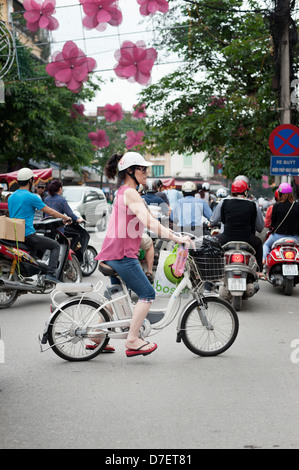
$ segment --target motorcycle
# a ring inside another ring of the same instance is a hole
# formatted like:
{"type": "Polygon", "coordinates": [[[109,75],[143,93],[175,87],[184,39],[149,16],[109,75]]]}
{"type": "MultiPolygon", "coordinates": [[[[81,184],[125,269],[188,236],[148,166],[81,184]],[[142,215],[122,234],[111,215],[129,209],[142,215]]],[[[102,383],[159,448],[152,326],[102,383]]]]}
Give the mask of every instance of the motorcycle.
{"type": "Polygon", "coordinates": [[[284,294],[289,296],[293,294],[293,289],[299,282],[299,274],[298,270],[299,262],[299,243],[294,239],[290,237],[282,237],[274,242],[266,258],[265,271],[266,280],[267,280],[275,287],[281,286],[284,294]]]}
{"type": "Polygon", "coordinates": [[[97,267],[98,261],[94,259],[97,255],[97,250],[93,246],[89,245],[90,238],[89,234],[82,224],[74,222],[65,228],[65,235],[70,239],[71,243],[71,247],[79,261],[81,268],[83,277],[89,276],[94,273],[97,267]],[[72,242],[72,231],[79,233],[80,238],[78,244],[76,241],[76,247],[72,242]]]}
{"type": "Polygon", "coordinates": [[[242,300],[250,298],[259,290],[258,277],[258,265],[255,256],[255,251],[251,245],[246,242],[240,241],[231,241],[222,246],[225,253],[226,262],[225,269],[224,284],[219,289],[219,295],[224,299],[230,301],[236,311],[240,311],[242,306],[242,300]]]}
{"type": "MultiPolygon", "coordinates": [[[[43,253],[39,252],[38,247],[33,249],[22,242],[18,242],[2,239],[0,242],[0,308],[6,308],[11,306],[17,299],[19,295],[29,293],[50,293],[55,287],[55,283],[46,279],[46,275],[48,271],[49,250],[47,250],[43,253]]],[[[57,240],[60,245],[60,249],[56,277],[63,282],[69,282],[82,283],[82,275],[79,262],[70,249],[70,245],[66,236],[58,230],[63,224],[62,219],[54,219],[49,217],[34,224],[36,231],[41,236],[46,236],[57,240]]]]}

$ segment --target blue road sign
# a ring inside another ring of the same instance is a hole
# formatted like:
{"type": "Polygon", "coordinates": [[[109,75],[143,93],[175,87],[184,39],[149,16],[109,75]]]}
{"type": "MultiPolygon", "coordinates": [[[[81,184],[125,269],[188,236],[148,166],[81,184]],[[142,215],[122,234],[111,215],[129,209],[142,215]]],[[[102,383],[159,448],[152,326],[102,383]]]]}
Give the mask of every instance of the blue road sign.
{"type": "Polygon", "coordinates": [[[295,176],[299,176],[299,157],[279,156],[271,156],[271,161],[270,174],[273,175],[279,175],[281,176],[286,175],[295,176]]]}

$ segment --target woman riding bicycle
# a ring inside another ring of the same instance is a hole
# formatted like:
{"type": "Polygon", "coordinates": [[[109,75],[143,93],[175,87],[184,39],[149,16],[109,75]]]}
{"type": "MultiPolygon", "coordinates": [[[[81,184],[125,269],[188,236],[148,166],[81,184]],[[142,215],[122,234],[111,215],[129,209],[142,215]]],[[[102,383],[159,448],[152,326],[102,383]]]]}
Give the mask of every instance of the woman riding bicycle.
{"type": "MultiPolygon", "coordinates": [[[[168,228],[164,226],[150,214],[137,190],[140,184],[145,185],[147,176],[147,168],[153,164],[145,160],[138,152],[128,152],[123,155],[113,155],[109,160],[105,168],[105,175],[111,180],[118,174],[118,189],[109,222],[106,235],[100,253],[95,258],[104,262],[116,271],[126,284],[128,288],[133,290],[137,295],[139,299],[134,308],[132,320],[125,345],[127,356],[144,355],[149,354],[157,348],[156,344],[143,341],[139,336],[139,330],[149,311],[150,306],[155,297],[155,292],[138,261],[138,253],[143,232],[145,226],[162,238],[167,238],[179,244],[190,243],[190,236],[178,237],[168,228]]],[[[118,282],[117,278],[111,278],[112,283],[118,282]]]]}

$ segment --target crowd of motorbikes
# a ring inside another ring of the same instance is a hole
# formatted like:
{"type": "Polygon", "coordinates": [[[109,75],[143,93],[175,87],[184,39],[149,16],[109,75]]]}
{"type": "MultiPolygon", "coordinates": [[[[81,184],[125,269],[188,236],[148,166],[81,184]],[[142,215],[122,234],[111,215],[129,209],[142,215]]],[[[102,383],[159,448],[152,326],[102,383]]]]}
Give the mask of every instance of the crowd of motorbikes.
{"type": "MultiPolygon", "coordinates": [[[[0,309],[11,306],[21,294],[32,293],[48,294],[55,288],[55,284],[46,279],[49,254],[30,249],[24,243],[7,240],[0,240],[0,309]]],[[[56,274],[57,278],[62,282],[82,283],[82,277],[92,275],[98,266],[95,258],[97,251],[90,243],[90,236],[83,224],[72,223],[72,228],[79,233],[80,237],[75,247],[70,234],[61,232],[62,220],[49,217],[35,222],[35,229],[39,235],[56,239],[60,245],[60,250],[56,274]]],[[[222,247],[225,258],[225,273],[223,281],[220,286],[214,287],[214,291],[221,297],[230,302],[236,311],[241,311],[243,301],[248,299],[259,291],[259,279],[261,279],[254,249],[247,242],[231,241],[222,247]]],[[[266,259],[263,279],[282,290],[285,295],[292,295],[293,289],[299,282],[299,243],[290,237],[285,237],[276,241],[266,259]]],[[[155,252],[154,271],[158,263],[160,251],[169,248],[167,240],[162,240],[149,233],[153,240],[155,252]]],[[[204,236],[212,236],[216,234],[217,230],[205,227],[204,236]]]]}

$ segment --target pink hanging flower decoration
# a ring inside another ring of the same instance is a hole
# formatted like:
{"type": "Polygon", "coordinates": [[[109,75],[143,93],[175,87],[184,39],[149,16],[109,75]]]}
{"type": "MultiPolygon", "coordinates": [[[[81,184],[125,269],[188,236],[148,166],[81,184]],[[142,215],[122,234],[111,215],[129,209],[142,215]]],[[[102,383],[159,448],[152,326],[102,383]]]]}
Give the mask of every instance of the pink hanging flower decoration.
{"type": "Polygon", "coordinates": [[[106,120],[106,121],[111,122],[121,121],[123,118],[123,111],[120,103],[116,103],[115,105],[107,104],[105,105],[104,110],[104,116],[106,120]]]}
{"type": "Polygon", "coordinates": [[[125,140],[125,144],[127,149],[131,149],[135,147],[143,145],[142,139],[144,136],[145,135],[144,132],[140,131],[139,130],[136,134],[134,131],[129,131],[125,134],[127,135],[127,139],[125,140]]]}
{"type": "Polygon", "coordinates": [[[142,85],[146,85],[149,84],[151,77],[151,71],[155,61],[157,58],[157,53],[154,47],[146,49],[145,41],[139,41],[135,44],[130,41],[124,41],[121,46],[121,49],[115,52],[115,56],[119,63],[113,68],[117,76],[122,79],[126,79],[130,82],[136,82],[142,85]]]}
{"type": "Polygon", "coordinates": [[[132,116],[138,119],[146,118],[147,114],[145,110],[145,103],[144,103],[140,105],[133,105],[134,110],[132,114],[132,116]]]}
{"type": "Polygon", "coordinates": [[[153,15],[157,12],[165,13],[169,10],[169,5],[167,0],[137,0],[137,2],[140,6],[140,14],[144,16],[153,15]]]}
{"type": "Polygon", "coordinates": [[[57,29],[59,26],[58,20],[51,15],[56,12],[55,10],[56,0],[46,0],[41,4],[33,0],[24,0],[23,5],[26,11],[23,15],[26,21],[27,21],[26,26],[30,31],[34,32],[41,28],[51,31],[57,29]]]}
{"type": "Polygon", "coordinates": [[[96,150],[99,148],[103,148],[108,147],[110,143],[109,143],[105,130],[98,130],[95,132],[90,132],[88,135],[89,139],[90,139],[93,146],[95,147],[94,150],[96,150]]]}
{"type": "Polygon", "coordinates": [[[78,115],[84,116],[84,112],[85,108],[83,104],[74,104],[73,103],[72,108],[70,111],[71,118],[77,119],[78,115]]]}
{"type": "Polygon", "coordinates": [[[96,66],[96,61],[93,59],[85,56],[84,52],[77,47],[75,43],[71,41],[67,41],[63,47],[62,52],[55,52],[52,56],[52,62],[47,65],[46,68],[47,73],[55,78],[56,86],[65,86],[74,93],[78,93],[82,89],[83,82],[87,81],[89,72],[91,72],[96,66]]]}
{"type": "Polygon", "coordinates": [[[86,29],[96,29],[99,31],[103,31],[107,28],[107,23],[113,26],[117,26],[121,24],[122,20],[122,14],[117,5],[117,0],[79,0],[83,7],[83,10],[86,15],[83,19],[83,24],[86,29]]]}

